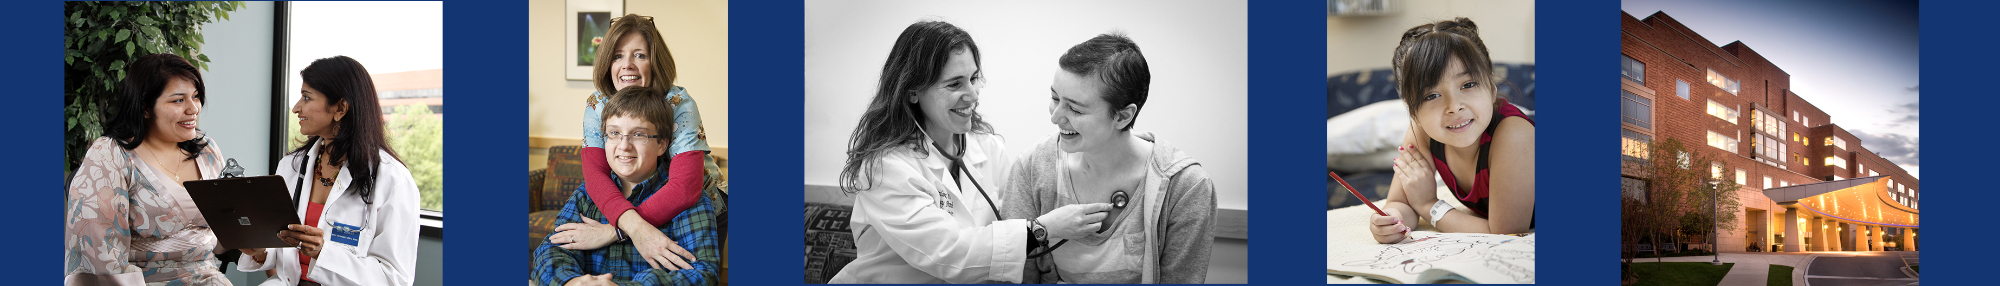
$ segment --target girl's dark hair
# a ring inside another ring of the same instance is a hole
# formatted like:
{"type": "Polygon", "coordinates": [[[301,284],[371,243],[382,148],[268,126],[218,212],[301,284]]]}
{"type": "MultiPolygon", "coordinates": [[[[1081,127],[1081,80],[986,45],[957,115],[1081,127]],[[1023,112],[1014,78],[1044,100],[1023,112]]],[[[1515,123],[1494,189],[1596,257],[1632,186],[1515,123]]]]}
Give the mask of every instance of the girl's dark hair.
{"type": "MultiPolygon", "coordinates": [[[[647,86],[656,87],[661,91],[667,91],[672,85],[677,76],[675,63],[660,31],[649,18],[635,14],[628,14],[614,20],[604,36],[603,44],[611,48],[599,48],[595,56],[593,71],[594,87],[601,96],[609,97],[618,91],[615,87],[611,57],[618,52],[618,45],[626,35],[634,33],[645,40],[647,54],[650,58],[651,74],[646,76],[647,86]]],[[[587,100],[593,104],[599,101],[593,96],[587,100]]]]}
{"type": "MultiPolygon", "coordinates": [[[[1059,58],[1059,65],[1063,70],[1081,75],[1092,76],[1104,84],[1100,97],[1107,102],[1107,110],[1114,112],[1128,105],[1136,105],[1138,110],[1142,110],[1149,95],[1150,74],[1148,64],[1136,43],[1123,34],[1114,32],[1109,34],[1102,34],[1074,46],[1059,58]]],[[[1135,119],[1119,130],[1130,130],[1137,122],[1135,110],[1135,119]]]]}
{"type": "MultiPolygon", "coordinates": [[[[858,192],[865,187],[864,171],[873,168],[872,160],[895,148],[910,148],[920,153],[924,152],[921,113],[918,106],[908,100],[922,89],[934,84],[941,71],[955,51],[964,50],[971,53],[975,65],[979,65],[981,57],[978,47],[967,32],[951,24],[939,21],[922,21],[908,26],[897,39],[880,74],[876,93],[851,136],[848,147],[846,164],[841,173],[841,188],[849,193],[858,192]]],[[[971,118],[974,133],[991,134],[993,128],[975,111],[971,118]]]]}
{"type": "MultiPolygon", "coordinates": [[[[376,90],[371,77],[365,68],[355,60],[345,56],[335,56],[316,60],[300,72],[303,83],[319,91],[323,98],[322,102],[330,106],[345,102],[349,105],[343,120],[335,122],[337,133],[328,143],[330,157],[344,159],[355,182],[373,182],[378,174],[378,163],[382,161],[377,150],[386,152],[393,158],[400,161],[400,157],[386,142],[382,110],[378,103],[376,90]]],[[[373,183],[356,183],[350,185],[349,190],[364,198],[364,202],[372,203],[373,183]]],[[[304,154],[317,143],[329,139],[313,135],[300,147],[288,153],[292,155],[304,154]]],[[[311,163],[301,159],[300,165],[311,163]]]]}
{"type": "MultiPolygon", "coordinates": [[[[1458,57],[1464,67],[1473,77],[1482,81],[1494,81],[1493,71],[1487,48],[1479,37],[1475,23],[1463,16],[1450,20],[1416,26],[1405,32],[1392,60],[1393,73],[1398,94],[1408,107],[1408,112],[1414,115],[1421,103],[1425,90],[1435,85],[1440,80],[1448,62],[1453,57],[1458,57]]],[[[1496,84],[1485,84],[1483,88],[1494,89],[1496,84]]],[[[1495,91],[1496,104],[1500,95],[1495,91]]]]}
{"type": "MultiPolygon", "coordinates": [[[[205,85],[198,70],[182,57],[171,53],[159,53],[139,57],[126,67],[127,75],[120,85],[120,92],[115,102],[111,105],[116,111],[116,115],[106,121],[105,135],[117,141],[121,148],[131,150],[139,146],[151,132],[151,125],[147,117],[152,111],[169,81],[175,78],[189,81],[195,86],[196,92],[192,97],[197,101],[205,101],[205,85]]],[[[187,160],[195,159],[208,144],[205,135],[196,138],[176,143],[178,147],[189,153],[187,160]]]]}

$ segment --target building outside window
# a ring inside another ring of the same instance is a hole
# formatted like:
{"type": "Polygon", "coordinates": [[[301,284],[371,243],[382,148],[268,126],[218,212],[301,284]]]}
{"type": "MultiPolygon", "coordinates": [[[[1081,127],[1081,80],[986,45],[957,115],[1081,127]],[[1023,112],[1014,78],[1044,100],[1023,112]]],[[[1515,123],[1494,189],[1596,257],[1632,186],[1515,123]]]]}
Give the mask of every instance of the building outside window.
{"type": "Polygon", "coordinates": [[[1707,80],[1712,84],[1727,91],[1732,95],[1737,94],[1740,90],[1740,82],[1737,80],[1729,78],[1711,69],[1707,69],[1707,80]]]}
{"type": "Polygon", "coordinates": [[[1651,107],[1652,101],[1642,96],[1626,91],[1621,91],[1623,100],[1621,106],[1622,121],[1643,128],[1651,129],[1651,119],[1652,109],[1651,107]]]}
{"type": "Polygon", "coordinates": [[[1621,54],[1621,74],[1634,81],[1643,83],[1645,64],[1629,57],[1621,54]]]}

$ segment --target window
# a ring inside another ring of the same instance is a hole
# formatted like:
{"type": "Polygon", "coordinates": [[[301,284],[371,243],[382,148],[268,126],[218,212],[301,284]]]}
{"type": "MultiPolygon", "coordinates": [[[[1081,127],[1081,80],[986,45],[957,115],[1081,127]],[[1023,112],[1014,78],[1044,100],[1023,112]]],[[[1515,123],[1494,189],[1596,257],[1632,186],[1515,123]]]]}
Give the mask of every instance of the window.
{"type": "Polygon", "coordinates": [[[1676,92],[1678,97],[1685,99],[1690,99],[1690,95],[1689,86],[1684,80],[1676,79],[1676,92]]]}
{"type": "Polygon", "coordinates": [[[1735,183],[1739,186],[1747,185],[1747,174],[1746,170],[1742,169],[1736,169],[1735,178],[1735,183]]]}
{"type": "Polygon", "coordinates": [[[1845,168],[1846,161],[1842,158],[1835,156],[1828,156],[1824,161],[1826,166],[1833,166],[1843,168],[1845,168]]]}
{"type": "Polygon", "coordinates": [[[1621,54],[1621,74],[1634,81],[1643,83],[1645,64],[1629,57],[1621,54]]]}
{"type": "Polygon", "coordinates": [[[1736,109],[1732,107],[1726,106],[1709,99],[1707,107],[1707,113],[1711,115],[1724,120],[1733,124],[1738,123],[1738,119],[1740,115],[1736,109]]]}
{"type": "Polygon", "coordinates": [[[1740,82],[1737,80],[1731,79],[1711,69],[1707,69],[1707,80],[1713,85],[1723,89],[1733,95],[1738,93],[1740,90],[1740,82]]]}
{"type": "Polygon", "coordinates": [[[1642,203],[1646,203],[1646,183],[1645,181],[1630,177],[1621,177],[1621,191],[1626,197],[1638,200],[1642,203]]]}
{"type": "Polygon", "coordinates": [[[1833,176],[1835,181],[1841,180],[1845,180],[1845,178],[1841,176],[1837,175],[1835,175],[1833,176]]]}
{"type": "Polygon", "coordinates": [[[1773,182],[1772,178],[1768,176],[1764,176],[1763,179],[1763,188],[1767,189],[1773,187],[1772,182],[1773,182]]]}
{"type": "MultiPolygon", "coordinates": [[[[387,142],[411,173],[419,192],[420,208],[427,212],[442,212],[442,114],[437,112],[442,107],[444,36],[443,4],[438,2],[318,2],[288,2],[289,22],[285,34],[292,36],[284,43],[288,78],[284,84],[288,93],[272,100],[284,102],[286,108],[297,102],[301,83],[299,72],[315,60],[340,55],[349,56],[362,64],[370,74],[376,90],[387,142]],[[359,19],[353,15],[371,15],[359,19]]],[[[302,142],[296,120],[284,120],[289,124],[283,135],[289,150],[302,142]]]]}
{"type": "Polygon", "coordinates": [[[1788,182],[1787,182],[1783,180],[1778,180],[1778,186],[1780,187],[1784,187],[1789,186],[1788,182]]]}
{"type": "Polygon", "coordinates": [[[1845,149],[1846,142],[1843,140],[1835,136],[1828,136],[1825,140],[1825,145],[1832,146],[1839,149],[1845,149]]]}
{"type": "Polygon", "coordinates": [[[1625,159],[1632,160],[1650,160],[1650,137],[1631,130],[1624,130],[1622,140],[1623,155],[1625,159]]]}
{"type": "Polygon", "coordinates": [[[1644,128],[1650,129],[1651,114],[1652,110],[1651,105],[1651,100],[1627,91],[1621,91],[1623,99],[1621,107],[1622,122],[1632,124],[1644,128]]]}
{"type": "Polygon", "coordinates": [[[1761,110],[1752,111],[1754,128],[1763,133],[1775,136],[1781,136],[1786,134],[1787,128],[1785,124],[1775,114],[1766,112],[1761,110]]]}
{"type": "Polygon", "coordinates": [[[1722,163],[1716,162],[1711,162],[1711,168],[1712,178],[1718,179],[1723,178],[1723,173],[1724,169],[1721,164],[1722,163]]]}
{"type": "Polygon", "coordinates": [[[1735,148],[1740,143],[1734,134],[1730,135],[1725,135],[1712,131],[1708,131],[1707,145],[1727,151],[1733,154],[1737,152],[1735,148]]]}
{"type": "Polygon", "coordinates": [[[1777,163],[1784,163],[1786,159],[1783,154],[1787,153],[1787,146],[1772,136],[1761,134],[1754,136],[1752,149],[1756,154],[1763,158],[1768,159],[1777,163]]]}

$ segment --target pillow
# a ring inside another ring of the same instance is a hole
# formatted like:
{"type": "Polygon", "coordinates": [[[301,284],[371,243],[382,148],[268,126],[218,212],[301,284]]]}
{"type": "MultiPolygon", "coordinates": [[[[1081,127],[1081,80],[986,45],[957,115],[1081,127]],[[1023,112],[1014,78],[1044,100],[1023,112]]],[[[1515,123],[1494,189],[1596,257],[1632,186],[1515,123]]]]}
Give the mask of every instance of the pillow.
{"type": "Polygon", "coordinates": [[[1349,154],[1364,154],[1386,149],[1391,149],[1402,141],[1407,132],[1410,119],[1406,105],[1399,100],[1386,100],[1360,107],[1327,120],[1327,147],[1328,155],[1349,154]]]}

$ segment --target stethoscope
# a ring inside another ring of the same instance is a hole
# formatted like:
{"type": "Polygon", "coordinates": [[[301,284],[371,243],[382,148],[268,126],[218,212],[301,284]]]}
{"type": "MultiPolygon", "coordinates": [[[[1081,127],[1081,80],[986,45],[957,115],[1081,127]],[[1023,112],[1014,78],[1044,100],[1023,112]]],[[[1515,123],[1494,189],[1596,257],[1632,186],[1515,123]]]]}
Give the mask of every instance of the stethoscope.
{"type": "MultiPolygon", "coordinates": [[[[939,154],[951,161],[949,169],[956,183],[960,173],[972,173],[961,158],[966,151],[964,134],[956,134],[953,139],[958,147],[959,154],[955,155],[945,153],[940,150],[939,154]]],[[[986,201],[995,218],[999,220],[1006,219],[997,210],[997,206],[974,176],[966,175],[965,178],[973,184],[975,189],[986,201]]],[[[1123,190],[1117,190],[1112,193],[1111,203],[1114,210],[1121,210],[1129,204],[1129,194],[1123,190]]],[[[1049,254],[1066,243],[1069,239],[1063,239],[1037,252],[1028,253],[1028,258],[1039,258],[1049,254]]],[[[1103,224],[1096,233],[1102,233],[1110,229],[1111,224],[1103,224]]]]}

